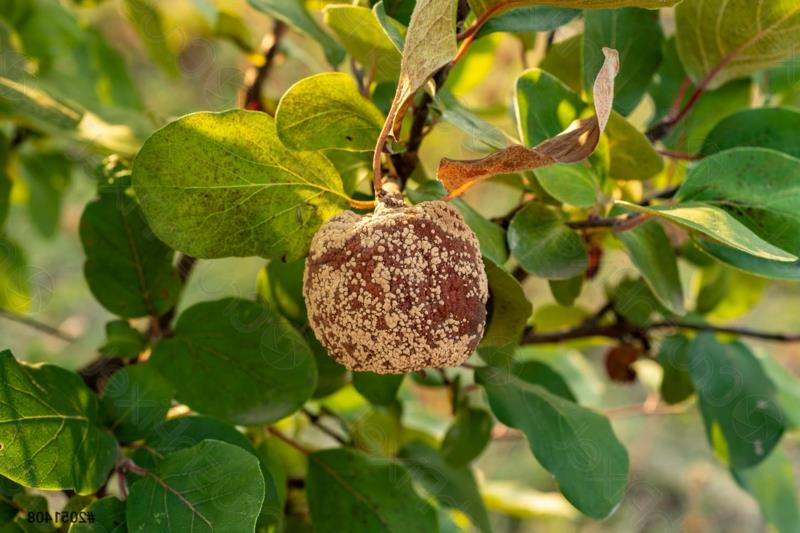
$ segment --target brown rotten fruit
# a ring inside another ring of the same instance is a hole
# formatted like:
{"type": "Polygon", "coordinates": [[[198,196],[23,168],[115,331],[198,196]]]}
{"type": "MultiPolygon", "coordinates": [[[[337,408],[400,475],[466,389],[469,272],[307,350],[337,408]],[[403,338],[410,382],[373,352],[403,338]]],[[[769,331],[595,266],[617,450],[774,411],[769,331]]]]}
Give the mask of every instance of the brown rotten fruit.
{"type": "Polygon", "coordinates": [[[362,216],[347,210],[324,224],[312,241],[304,275],[304,292],[310,323],[317,337],[333,358],[353,370],[381,373],[402,373],[432,367],[456,366],[464,362],[475,349],[483,334],[488,287],[477,239],[456,209],[442,201],[424,202],[412,207],[404,206],[396,195],[380,203],[374,214],[362,216]]]}

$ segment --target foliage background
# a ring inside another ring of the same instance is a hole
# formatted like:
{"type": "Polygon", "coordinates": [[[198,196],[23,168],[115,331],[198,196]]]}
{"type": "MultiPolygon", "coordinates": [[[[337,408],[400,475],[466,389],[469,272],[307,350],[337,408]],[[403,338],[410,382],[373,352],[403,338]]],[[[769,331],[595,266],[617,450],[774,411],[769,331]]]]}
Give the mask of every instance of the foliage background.
{"type": "MultiPolygon", "coordinates": [[[[630,488],[620,511],[602,524],[578,514],[555,489],[549,475],[535,463],[523,439],[498,437],[475,465],[487,480],[485,496],[496,531],[758,531],[766,528],[756,503],[736,484],[708,447],[698,409],[648,415],[626,407],[643,403],[657,388],[659,372],[653,362],[641,361],[637,384],[616,384],[606,379],[602,363],[605,346],[589,346],[575,377],[582,386],[577,391],[585,405],[610,412],[617,435],[631,453],[630,488]]],[[[98,32],[122,59],[115,70],[101,64],[93,89],[102,96],[107,86],[132,84],[141,102],[129,123],[145,133],[174,117],[198,110],[221,110],[235,107],[249,64],[248,53],[257,54],[260,37],[271,32],[274,22],[244,1],[217,0],[216,8],[241,17],[234,38],[219,35],[208,16],[211,0],[157,2],[166,42],[154,52],[134,27],[121,2],[87,0],[52,11],[53,32],[41,36],[54,46],[56,62],[67,64],[64,54],[70,41],[59,33],[61,18],[75,17],[82,32],[98,32]]],[[[28,181],[16,177],[6,231],[17,243],[24,243],[30,286],[27,314],[78,339],[68,343],[12,322],[0,320],[0,343],[24,360],[52,362],[74,370],[93,359],[104,338],[103,324],[112,316],[92,298],[83,276],[84,253],[78,235],[78,223],[84,206],[95,194],[94,174],[99,155],[70,149],[65,152],[74,165],[54,190],[38,197],[28,181]],[[58,208],[57,229],[44,236],[35,210],[58,208]]],[[[459,96],[470,108],[480,110],[483,118],[509,132],[515,131],[505,110],[517,75],[543,58],[546,35],[528,36],[525,51],[516,37],[498,33],[475,44],[459,74],[459,96]]],[[[252,298],[264,260],[231,258],[199,261],[180,303],[179,312],[195,303],[230,296],[252,298]]],[[[290,31],[282,40],[282,52],[264,87],[269,108],[295,81],[328,68],[322,51],[312,40],[290,31]]],[[[800,325],[796,311],[800,286],[786,282],[771,282],[759,301],[733,323],[771,331],[797,331],[800,325]]],[[[409,379],[402,390],[406,423],[441,435],[450,421],[450,403],[444,390],[420,387],[409,379]]],[[[420,157],[427,174],[432,177],[441,157],[475,157],[474,140],[453,126],[441,121],[423,144],[420,157]]],[[[470,189],[465,200],[488,219],[503,214],[518,201],[516,190],[495,179],[470,189]]],[[[578,304],[592,310],[604,302],[603,286],[634,272],[625,254],[617,250],[606,255],[596,284],[585,287],[578,304]]],[[[353,393],[341,399],[343,409],[351,409],[373,446],[392,446],[391,428],[380,422],[381,407],[364,414],[365,401],[353,393]]],[[[528,277],[523,288],[534,306],[536,321],[556,320],[555,304],[545,281],[528,277]]],[[[768,351],[796,376],[800,371],[796,345],[752,342],[751,346],[768,351]]],[[[793,433],[783,438],[781,448],[793,462],[795,481],[800,480],[800,442],[793,433]]],[[[122,111],[98,102],[95,94],[82,94],[76,85],[75,92],[94,111],[110,119],[122,111]]],[[[643,129],[653,109],[647,101],[633,113],[631,121],[643,129]]],[[[558,31],[557,43],[581,31],[579,20],[558,31]]],[[[324,443],[325,436],[309,426],[305,438],[324,443]]],[[[662,25],[672,27],[671,11],[662,11],[662,25]]],[[[0,63],[2,69],[18,69],[6,56],[0,63]]],[[[788,104],[800,99],[800,91],[787,98],[788,104]]],[[[52,496],[51,510],[63,502],[52,496]]],[[[57,80],[62,89],[72,81],[57,80]]],[[[696,288],[696,276],[687,282],[696,288]]]]}

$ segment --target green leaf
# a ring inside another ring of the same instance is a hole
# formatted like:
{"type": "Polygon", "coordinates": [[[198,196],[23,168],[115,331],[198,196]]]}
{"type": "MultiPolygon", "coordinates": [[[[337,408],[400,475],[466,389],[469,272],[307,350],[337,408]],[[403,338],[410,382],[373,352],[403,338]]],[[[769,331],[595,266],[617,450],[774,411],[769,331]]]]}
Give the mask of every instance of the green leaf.
{"type": "Polygon", "coordinates": [[[355,151],[373,151],[384,120],[382,113],[368,100],[360,94],[352,76],[342,73],[322,73],[301,80],[290,87],[280,100],[275,117],[275,125],[278,137],[286,147],[296,150],[316,150],[332,148],[355,151]]]}
{"type": "Polygon", "coordinates": [[[224,442],[238,447],[250,453],[255,453],[253,446],[246,436],[239,431],[232,425],[213,418],[202,416],[181,416],[164,421],[155,427],[146,438],[147,450],[142,448],[135,450],[132,456],[137,465],[147,468],[152,468],[165,457],[177,451],[191,447],[207,439],[224,442]]]}
{"type": "Polygon", "coordinates": [[[45,237],[52,237],[56,232],[60,221],[61,211],[61,201],[70,181],[71,163],[62,152],[43,152],[31,150],[21,150],[18,169],[28,187],[28,210],[34,225],[41,235],[45,237]]]}
{"type": "Polygon", "coordinates": [[[794,157],[800,157],[800,147],[796,141],[796,134],[800,127],[800,110],[789,108],[764,108],[742,110],[729,116],[718,123],[707,136],[701,149],[700,154],[708,156],[734,147],[755,147],[770,148],[785,153],[794,157]]]}
{"type": "Polygon", "coordinates": [[[488,312],[487,325],[481,344],[483,346],[503,346],[509,343],[518,341],[533,311],[533,307],[527,298],[520,283],[509,273],[489,260],[484,259],[484,265],[489,285],[490,297],[487,307],[488,312]]]}
{"type": "Polygon", "coordinates": [[[315,530],[321,533],[373,533],[419,531],[438,531],[437,518],[434,509],[414,491],[408,471],[397,461],[373,458],[355,450],[341,448],[319,451],[310,455],[308,474],[306,481],[308,502],[315,530]]]}
{"type": "MultiPolygon", "coordinates": [[[[395,46],[398,51],[402,53],[405,42],[406,27],[387,14],[383,1],[379,1],[373,5],[373,11],[381,26],[386,34],[395,46]]],[[[408,10],[409,20],[414,5],[410,5],[408,10]]]]}
{"type": "Polygon", "coordinates": [[[694,237],[693,242],[708,255],[742,271],[767,278],[773,279],[796,280],[800,279],[800,261],[790,262],[769,260],[760,258],[705,239],[694,237]]]}
{"type": "Polygon", "coordinates": [[[550,73],[540,69],[534,68],[526,71],[517,79],[515,100],[517,121],[521,139],[528,146],[534,146],[561,133],[575,120],[580,117],[589,107],[575,92],[550,73]]]}
{"type": "Polygon", "coordinates": [[[599,187],[596,176],[593,171],[582,163],[573,164],[557,164],[536,169],[534,173],[539,183],[546,192],[561,202],[578,207],[588,208],[596,204],[599,187]]]}
{"type": "Polygon", "coordinates": [[[582,88],[582,68],[581,59],[583,43],[583,34],[577,34],[561,41],[552,44],[547,51],[545,56],[539,64],[539,68],[546,71],[556,77],[574,92],[579,92],[582,88]]]}
{"type": "Polygon", "coordinates": [[[556,211],[538,203],[530,202],[513,217],[508,229],[508,242],[512,254],[527,272],[548,279],[569,279],[583,272],[588,264],[588,256],[580,235],[563,224],[556,211]]]}
{"type": "MultiPolygon", "coordinates": [[[[499,265],[505,264],[508,259],[509,254],[505,230],[500,226],[486,219],[462,199],[457,198],[450,201],[459,211],[467,224],[474,233],[478,239],[482,256],[499,265]]],[[[414,203],[425,201],[439,200],[446,195],[446,190],[441,182],[437,180],[428,180],[415,189],[406,190],[410,200],[414,203]]]]}
{"type": "Polygon", "coordinates": [[[119,357],[129,359],[136,357],[146,349],[148,343],[146,338],[138,330],[134,328],[125,320],[114,320],[107,323],[105,327],[106,335],[106,339],[105,343],[99,350],[102,355],[106,357],[119,357]]]}
{"type": "Polygon", "coordinates": [[[618,180],[644,180],[657,175],[663,170],[664,164],[662,157],[658,153],[642,132],[638,130],[623,117],[616,113],[612,113],[609,120],[606,131],[609,141],[610,163],[609,176],[618,180]]]}
{"type": "Polygon", "coordinates": [[[476,38],[495,32],[525,33],[530,32],[546,32],[557,28],[571,21],[579,15],[580,11],[576,9],[567,9],[559,7],[534,6],[513,9],[495,17],[490,18],[478,31],[476,38]]]}
{"type": "Polygon", "coordinates": [[[631,323],[642,326],[646,326],[655,312],[663,312],[669,314],[661,305],[646,282],[641,278],[634,279],[624,278],[615,289],[612,298],[614,311],[631,323]]]}
{"type": "Polygon", "coordinates": [[[370,0],[370,4],[377,5],[378,3],[382,4],[382,9],[385,13],[398,21],[402,24],[407,26],[409,22],[415,4],[415,0],[384,0],[380,2],[376,2],[375,0],[370,0]]]}
{"type": "Polygon", "coordinates": [[[303,278],[305,267],[305,259],[289,263],[278,260],[272,260],[259,272],[258,281],[258,293],[270,306],[273,311],[280,314],[299,326],[307,323],[307,313],[303,293],[303,278]]]}
{"type": "Polygon", "coordinates": [[[712,333],[701,333],[689,344],[689,371],[699,399],[699,403],[709,441],[716,454],[734,469],[748,468],[757,464],[766,458],[779,441],[785,430],[786,418],[776,401],[774,386],[757,360],[745,345],[739,342],[724,344],[717,341],[712,333]]]}
{"type": "Polygon", "coordinates": [[[301,2],[280,0],[248,0],[249,4],[254,8],[280,20],[316,41],[322,46],[329,64],[338,65],[344,60],[345,50],[327,33],[320,27],[301,2]]]}
{"type": "MultiPolygon", "coordinates": [[[[750,104],[753,88],[750,79],[740,79],[732,81],[713,91],[704,92],[697,101],[695,105],[678,126],[674,128],[669,136],[665,137],[662,141],[667,148],[675,150],[682,150],[688,153],[695,153],[700,150],[707,135],[719,121],[741,109],[747,108],[750,104]]],[[[691,88],[686,92],[691,92],[691,88]]]]}
{"type": "Polygon", "coordinates": [[[767,242],[753,232],[746,226],[726,211],[710,203],[700,202],[684,202],[672,205],[645,207],[626,202],[617,202],[618,205],[628,210],[657,216],[678,224],[692,230],[698,231],[728,246],[761,258],[777,261],[795,261],[797,257],[767,242]]]}
{"type": "Polygon", "coordinates": [[[174,337],[160,342],[154,349],[150,361],[175,388],[177,399],[199,413],[211,415],[237,424],[250,425],[272,423],[294,412],[311,396],[316,384],[316,370],[311,352],[304,340],[283,318],[273,314],[267,307],[255,302],[233,298],[200,303],[185,310],[178,319],[174,337]]]}
{"type": "Polygon", "coordinates": [[[580,275],[564,280],[549,280],[548,282],[551,293],[556,301],[560,306],[569,307],[573,306],[575,301],[581,292],[583,285],[584,275],[580,275]]]}
{"type": "Polygon", "coordinates": [[[465,513],[480,531],[488,533],[492,530],[487,512],[482,500],[474,475],[468,466],[454,466],[446,462],[437,450],[420,441],[415,441],[405,446],[400,452],[399,457],[409,469],[413,478],[438,500],[442,507],[457,509],[465,513]]]}
{"type": "Polygon", "coordinates": [[[633,7],[653,8],[651,9],[673,6],[681,0],[468,0],[476,15],[483,15],[490,11],[493,17],[509,10],[529,5],[551,5],[565,8],[584,9],[633,7]]]}
{"type": "Polygon", "coordinates": [[[149,432],[165,419],[171,403],[173,392],[172,386],[156,371],[149,364],[138,364],[122,368],[114,373],[103,389],[100,406],[109,427],[121,442],[131,442],[146,437],[149,432]]]}
{"type": "Polygon", "coordinates": [[[677,266],[677,262],[672,243],[659,223],[653,220],[644,223],[632,229],[616,234],[617,238],[624,244],[633,262],[658,299],[670,312],[681,315],[685,312],[683,294],[677,266]]]}
{"type": "Polygon", "coordinates": [[[563,494],[575,507],[588,516],[599,519],[608,516],[622,500],[626,489],[629,464],[627,452],[617,439],[607,418],[552,393],[540,385],[532,384],[521,377],[498,368],[486,367],[476,371],[476,380],[486,388],[492,410],[500,421],[525,433],[534,456],[543,467],[553,474],[563,494]]]}
{"type": "Polygon", "coordinates": [[[444,460],[451,465],[458,467],[467,465],[479,456],[491,441],[491,433],[494,422],[490,413],[485,409],[471,407],[467,404],[463,404],[457,409],[455,418],[447,431],[441,444],[440,452],[444,460]]]}
{"type": "Polygon", "coordinates": [[[373,404],[384,406],[392,404],[395,400],[399,389],[403,382],[404,374],[378,374],[370,372],[352,372],[352,384],[359,393],[373,404]]]}
{"type": "Polygon", "coordinates": [[[747,469],[733,471],[733,475],[739,485],[753,496],[759,505],[763,516],[779,533],[789,533],[798,531],[800,527],[800,513],[798,509],[796,484],[792,461],[778,448],[761,463],[755,467],[747,469]]]}
{"type": "Polygon", "coordinates": [[[773,357],[767,354],[759,354],[759,361],[769,379],[774,383],[777,390],[777,400],[787,418],[787,427],[796,428],[800,428],[800,379],[791,371],[781,364],[773,357]]]}
{"type": "Polygon", "coordinates": [[[181,289],[181,282],[177,272],[172,265],[173,251],[154,237],[136,200],[122,191],[101,194],[99,198],[87,204],[81,217],[80,226],[80,236],[86,256],[84,275],[95,298],[110,311],[123,317],[159,316],[174,307],[181,289]]]}
{"type": "Polygon", "coordinates": [[[693,395],[695,390],[689,371],[689,350],[690,340],[682,334],[676,334],[663,338],[658,355],[658,361],[663,369],[663,376],[660,389],[661,398],[668,404],[678,404],[693,395]]]}
{"type": "Polygon", "coordinates": [[[0,236],[0,308],[10,312],[23,313],[30,308],[32,301],[30,290],[30,283],[27,260],[23,250],[18,244],[6,237],[0,236]]]}
{"type": "Polygon", "coordinates": [[[100,426],[97,400],[78,375],[53,365],[46,364],[31,366],[16,361],[9,350],[0,353],[0,416],[0,442],[2,449],[0,456],[0,474],[27,487],[49,490],[71,489],[80,494],[91,494],[103,485],[116,460],[117,444],[113,437],[100,426]]]}
{"type": "Polygon", "coordinates": [[[590,92],[596,74],[604,62],[603,47],[615,48],[623,59],[620,64],[620,70],[615,82],[614,109],[624,115],[630,114],[638,104],[644,95],[651,80],[661,61],[661,47],[663,36],[658,17],[658,12],[635,8],[596,10],[587,10],[584,16],[583,57],[583,88],[590,92]]]}
{"type": "Polygon", "coordinates": [[[146,48],[152,61],[158,65],[165,73],[174,78],[180,75],[176,58],[169,46],[162,16],[157,6],[150,0],[124,0],[122,9],[131,21],[139,34],[141,42],[146,48]]]}
{"type": "Polygon", "coordinates": [[[254,530],[265,494],[265,482],[256,457],[238,447],[220,441],[205,440],[193,447],[175,452],[167,457],[144,477],[132,485],[127,502],[127,521],[130,532],[171,531],[232,531],[254,530]]]}
{"type": "Polygon", "coordinates": [[[325,23],[332,29],[348,52],[365,70],[370,72],[374,69],[376,81],[388,81],[397,79],[400,72],[401,55],[394,43],[384,30],[375,13],[370,8],[348,5],[328,5],[325,9],[325,23]]]}
{"type": "Polygon", "coordinates": [[[19,83],[0,76],[0,116],[20,119],[33,126],[44,124],[60,129],[73,129],[77,127],[83,116],[82,111],[51,96],[45,92],[25,83],[19,83]]]}
{"type": "Polygon", "coordinates": [[[75,522],[69,529],[69,533],[127,533],[126,518],[126,504],[113,496],[107,496],[93,502],[82,510],[86,513],[91,513],[92,520],[84,522],[75,522]]]}
{"type": "Polygon", "coordinates": [[[343,365],[339,363],[329,355],[326,349],[317,339],[313,331],[305,331],[304,337],[310,348],[314,356],[318,375],[317,384],[312,397],[315,398],[322,398],[330,395],[349,384],[349,378],[348,369],[343,365]]]}
{"type": "Polygon", "coordinates": [[[441,118],[471,136],[472,140],[479,142],[491,149],[502,149],[508,146],[509,142],[508,136],[495,126],[483,120],[467,108],[463,106],[451,92],[444,89],[438,92],[434,101],[434,105],[441,114],[441,118]]]}
{"type": "Polygon", "coordinates": [[[341,180],[333,165],[321,154],[313,152],[294,152],[284,148],[277,137],[273,120],[267,113],[233,110],[221,113],[195,113],[174,121],[152,135],[145,143],[135,161],[133,169],[133,184],[144,211],[156,235],[167,244],[192,256],[205,258],[258,255],[295,260],[305,256],[311,239],[322,223],[347,206],[341,180]]]}
{"type": "Polygon", "coordinates": [[[708,89],[715,89],[730,80],[751,75],[755,72],[777,64],[796,51],[795,28],[800,21],[800,3],[795,0],[782,0],[765,3],[754,11],[752,3],[747,0],[707,0],[700,2],[696,1],[682,2],[675,10],[678,51],[688,74],[696,84],[709,77],[708,89]]]}
{"type": "Polygon", "coordinates": [[[287,263],[277,260],[272,260],[259,273],[257,284],[259,295],[270,305],[271,309],[288,319],[301,331],[314,356],[318,374],[317,386],[312,397],[321,398],[337,391],[348,383],[348,369],[330,357],[324,346],[318,341],[308,325],[306,308],[303,293],[304,260],[287,263]]]}
{"type": "Polygon", "coordinates": [[[53,522],[46,520],[32,523],[28,518],[28,513],[33,512],[35,517],[38,516],[43,517],[49,514],[49,503],[45,496],[21,492],[14,495],[11,505],[20,510],[10,527],[10,533],[54,533],[56,530],[53,522]]]}
{"type": "Polygon", "coordinates": [[[401,419],[403,407],[399,401],[385,407],[379,406],[371,407],[353,423],[351,431],[353,442],[356,448],[370,455],[374,456],[391,458],[396,456],[403,442],[404,430],[401,419]]]}
{"type": "Polygon", "coordinates": [[[681,202],[697,201],[715,204],[729,212],[761,238],[795,256],[800,254],[800,160],[773,150],[758,148],[735,148],[704,159],[693,168],[682,185],[676,196],[681,202]]]}
{"type": "Polygon", "coordinates": [[[247,24],[241,15],[222,10],[215,14],[213,32],[215,37],[226,39],[235,44],[242,52],[249,53],[257,53],[257,49],[253,43],[253,37],[247,24]]]}
{"type": "MultiPolygon", "coordinates": [[[[728,267],[720,263],[716,263],[720,272],[719,277],[723,287],[719,289],[721,295],[716,304],[707,315],[710,320],[717,321],[728,321],[742,317],[752,310],[761,300],[770,281],[763,278],[754,276],[728,267]]],[[[702,296],[702,293],[698,297],[698,302],[702,296]]]]}
{"type": "MultiPolygon", "coordinates": [[[[661,142],[669,149],[695,153],[700,149],[706,136],[719,121],[740,109],[750,107],[752,84],[748,79],[732,80],[714,91],[704,90],[687,114],[661,142]]],[[[678,56],[675,36],[664,41],[662,64],[655,76],[649,90],[656,107],[656,111],[650,124],[651,126],[663,119],[671,111],[676,95],[682,91],[682,85],[688,77],[678,56]]],[[[691,85],[683,91],[685,95],[680,104],[685,107],[696,88],[691,85]]]]}

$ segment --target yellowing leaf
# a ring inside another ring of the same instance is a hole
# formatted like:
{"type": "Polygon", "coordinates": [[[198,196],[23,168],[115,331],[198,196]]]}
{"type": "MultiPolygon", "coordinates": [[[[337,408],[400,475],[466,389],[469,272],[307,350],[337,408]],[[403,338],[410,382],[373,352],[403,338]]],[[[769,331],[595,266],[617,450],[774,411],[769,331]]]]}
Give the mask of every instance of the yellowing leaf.
{"type": "Polygon", "coordinates": [[[207,258],[233,256],[285,257],[289,261],[303,257],[313,236],[322,223],[348,205],[340,177],[332,163],[320,153],[291,151],[284,147],[277,136],[273,119],[265,113],[232,110],[221,113],[196,113],[180,118],[154,133],[143,146],[134,163],[132,181],[142,208],[154,233],[169,246],[193,256],[207,258]]]}
{"type": "Polygon", "coordinates": [[[533,148],[528,148],[522,145],[515,145],[480,159],[463,161],[445,158],[439,163],[438,177],[445,185],[451,197],[458,196],[483,179],[494,175],[511,173],[534,169],[558,163],[572,163],[580,161],[588,157],[593,153],[608,122],[613,104],[614,86],[614,79],[619,70],[619,59],[616,50],[604,48],[605,61],[596,78],[593,89],[594,102],[596,114],[588,118],[574,121],[564,132],[539,144],[533,148]]]}
{"type": "Polygon", "coordinates": [[[732,79],[748,76],[755,72],[777,64],[796,51],[798,28],[800,24],[800,0],[771,0],[755,2],[751,0],[685,0],[676,9],[676,24],[678,51],[685,69],[695,83],[702,83],[709,89],[717,88],[732,79]]]}

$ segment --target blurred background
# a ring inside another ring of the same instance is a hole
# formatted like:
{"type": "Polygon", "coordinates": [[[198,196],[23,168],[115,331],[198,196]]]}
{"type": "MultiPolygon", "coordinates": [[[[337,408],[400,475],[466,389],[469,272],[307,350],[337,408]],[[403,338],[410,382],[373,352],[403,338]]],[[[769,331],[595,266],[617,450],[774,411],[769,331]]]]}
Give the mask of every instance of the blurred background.
{"type": "MultiPolygon", "coordinates": [[[[29,77],[53,94],[78,103],[97,116],[78,139],[65,140],[28,133],[14,133],[0,115],[0,131],[20,146],[7,166],[13,187],[0,260],[0,307],[58,328],[76,340],[68,342],[0,316],[0,345],[25,360],[53,362],[75,370],[94,358],[104,339],[104,324],[113,317],[93,299],[82,275],[84,255],[77,232],[82,209],[96,192],[96,169],[104,154],[97,143],[132,156],[145,136],[176,117],[198,110],[221,110],[237,106],[247,71],[264,59],[259,52],[262,38],[271,33],[274,21],[242,0],[164,0],[151,3],[158,10],[132,15],[130,7],[152,5],[117,1],[0,0],[0,77],[29,77]]],[[[495,440],[476,464],[496,532],[662,532],[744,532],[767,531],[758,507],[711,454],[695,404],[650,410],[648,400],[658,389],[661,371],[654,362],[640,361],[637,382],[626,386],[607,380],[602,362],[606,347],[586,343],[552,348],[526,348],[522,357],[553,358],[558,351],[561,370],[583,404],[605,411],[632,457],[629,489],[621,509],[605,522],[590,521],[572,508],[556,490],[551,477],[535,463],[521,434],[498,431],[495,440]]],[[[529,35],[524,39],[496,32],[476,42],[447,85],[473,111],[513,135],[515,130],[509,108],[517,75],[542,59],[546,35],[529,35]]],[[[772,331],[800,332],[800,285],[776,282],[766,285],[745,277],[718,312],[740,325],[772,331]]],[[[524,287],[534,306],[534,321],[541,330],[560,328],[580,320],[605,302],[605,287],[634,272],[623,253],[610,253],[604,258],[598,278],[584,290],[576,308],[558,308],[545,282],[528,277],[524,287]]],[[[226,296],[255,297],[257,274],[266,262],[261,258],[201,260],[193,273],[180,307],[226,296]]],[[[331,69],[316,42],[290,31],[284,37],[265,87],[265,109],[272,109],[288,86],[311,74],[331,69]]],[[[405,400],[404,425],[442,436],[452,416],[445,389],[427,388],[408,378],[401,393],[405,400]]],[[[423,143],[422,160],[429,177],[442,156],[464,158],[475,154],[473,138],[441,121],[423,143]]],[[[390,449],[394,430],[380,412],[366,412],[366,404],[349,388],[329,398],[330,405],[356,413],[365,438],[390,449]]],[[[465,200],[487,218],[501,216],[518,202],[520,192],[510,180],[496,179],[472,188],[465,200]]],[[[747,341],[758,350],[769,353],[787,370],[773,369],[780,379],[794,380],[800,372],[798,345],[747,341]]],[[[785,437],[780,448],[793,462],[795,487],[800,469],[800,443],[796,434],[785,437]]],[[[641,127],[649,121],[654,105],[648,96],[630,118],[641,127]]],[[[579,19],[554,35],[558,43],[582,31],[579,19]]],[[[686,270],[686,294],[697,294],[700,281],[686,270]]],[[[368,183],[366,167],[353,166],[359,182],[368,183]]],[[[670,28],[670,11],[663,11],[664,27],[670,28]]],[[[794,401],[800,410],[800,391],[794,401]]]]}

